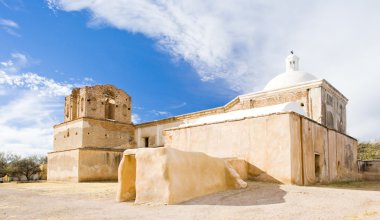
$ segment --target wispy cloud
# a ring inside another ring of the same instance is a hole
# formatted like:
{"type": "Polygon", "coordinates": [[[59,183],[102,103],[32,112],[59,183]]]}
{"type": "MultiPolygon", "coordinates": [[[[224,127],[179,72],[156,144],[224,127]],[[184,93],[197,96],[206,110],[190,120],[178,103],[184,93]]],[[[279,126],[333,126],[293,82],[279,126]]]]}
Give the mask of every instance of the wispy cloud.
{"type": "Polygon", "coordinates": [[[6,19],[0,19],[0,25],[3,26],[9,27],[12,28],[18,28],[19,26],[15,21],[6,19]]]}
{"type": "Polygon", "coordinates": [[[202,80],[212,80],[218,78],[225,80],[230,88],[242,92],[248,92],[261,89],[270,78],[283,71],[283,60],[291,48],[301,57],[301,68],[329,81],[344,93],[350,100],[348,111],[349,130],[351,134],[363,139],[375,138],[379,136],[380,124],[380,103],[375,101],[380,99],[378,74],[380,29],[378,28],[380,1],[369,0],[365,1],[344,0],[328,1],[304,1],[296,0],[282,1],[260,0],[256,1],[246,0],[193,0],[171,1],[139,0],[80,0],[76,1],[66,0],[49,0],[48,2],[56,8],[68,11],[88,10],[92,14],[91,25],[105,24],[131,32],[141,33],[156,40],[158,47],[176,58],[185,60],[195,68],[202,80]]]}
{"type": "Polygon", "coordinates": [[[182,102],[182,103],[175,105],[170,106],[171,109],[176,109],[181,108],[187,105],[187,103],[186,102],[182,102]]]}
{"type": "Polygon", "coordinates": [[[34,73],[27,72],[23,74],[22,69],[29,64],[29,59],[25,54],[19,53],[13,53],[9,60],[0,62],[0,99],[1,103],[0,110],[0,151],[10,151],[24,154],[41,153],[45,153],[52,150],[52,135],[53,133],[52,126],[62,121],[63,115],[63,96],[69,94],[73,87],[81,86],[81,84],[73,84],[61,83],[34,73]]]}
{"type": "Polygon", "coordinates": [[[55,80],[46,78],[35,73],[29,73],[31,72],[23,73],[18,73],[21,69],[28,65],[29,61],[26,55],[21,53],[11,53],[11,59],[4,61],[0,62],[0,85],[7,86],[14,88],[21,88],[30,90],[38,92],[39,95],[46,96],[61,96],[69,94],[71,90],[74,86],[79,86],[81,85],[68,84],[56,82],[55,80]]]}
{"type": "Polygon", "coordinates": [[[0,0],[0,4],[5,7],[11,10],[13,10],[17,11],[23,9],[24,5],[23,0],[0,0]]]}
{"type": "Polygon", "coordinates": [[[0,27],[6,32],[11,35],[18,37],[22,36],[15,30],[19,28],[18,22],[17,24],[15,21],[7,19],[4,19],[0,18],[0,27]]]}
{"type": "Polygon", "coordinates": [[[12,53],[10,59],[3,61],[0,62],[0,70],[10,73],[15,73],[19,71],[20,69],[24,68],[29,64],[29,60],[27,56],[28,55],[22,54],[24,53],[14,52],[16,53],[12,53]]]}
{"type": "Polygon", "coordinates": [[[171,115],[171,113],[166,111],[152,110],[148,111],[152,114],[154,114],[156,116],[166,116],[166,117],[171,115]]]}

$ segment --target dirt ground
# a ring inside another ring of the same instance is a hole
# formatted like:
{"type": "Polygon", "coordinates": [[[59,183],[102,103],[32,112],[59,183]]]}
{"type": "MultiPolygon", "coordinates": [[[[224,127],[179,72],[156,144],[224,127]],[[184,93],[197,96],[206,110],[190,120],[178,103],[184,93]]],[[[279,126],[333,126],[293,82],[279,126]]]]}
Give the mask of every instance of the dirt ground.
{"type": "Polygon", "coordinates": [[[231,190],[194,199],[178,205],[136,205],[131,202],[119,203],[115,201],[117,183],[0,183],[0,219],[182,219],[213,219],[217,220],[258,219],[380,219],[380,182],[366,182],[342,183],[325,186],[304,187],[253,182],[249,182],[247,189],[231,190]]]}

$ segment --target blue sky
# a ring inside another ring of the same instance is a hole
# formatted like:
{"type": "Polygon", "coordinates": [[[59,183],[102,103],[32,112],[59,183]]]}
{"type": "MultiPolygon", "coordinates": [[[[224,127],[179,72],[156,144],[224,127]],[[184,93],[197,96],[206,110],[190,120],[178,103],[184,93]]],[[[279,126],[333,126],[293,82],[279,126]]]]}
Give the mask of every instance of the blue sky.
{"type": "Polygon", "coordinates": [[[143,122],[224,105],[237,95],[262,89],[271,78],[285,70],[283,60],[292,48],[301,59],[301,69],[310,72],[319,78],[325,78],[340,90],[349,98],[348,113],[349,133],[362,140],[372,140],[380,137],[380,94],[377,90],[380,86],[378,64],[380,60],[380,32],[378,28],[380,3],[376,1],[315,1],[311,4],[295,0],[289,2],[238,0],[211,0],[206,2],[199,0],[165,1],[141,0],[34,0],[0,0],[0,150],[18,152],[26,154],[45,153],[52,150],[52,125],[63,121],[63,98],[73,87],[94,84],[112,84],[126,91],[133,99],[134,122],[143,122]]]}
{"type": "Polygon", "coordinates": [[[2,32],[0,39],[2,43],[1,54],[1,60],[7,60],[10,53],[21,53],[26,55],[32,62],[24,69],[61,82],[81,82],[87,78],[93,79],[82,83],[97,84],[112,84],[124,90],[133,97],[134,112],[139,115],[142,121],[157,119],[159,116],[150,113],[149,111],[167,112],[169,116],[217,106],[226,103],[234,94],[226,87],[209,91],[208,87],[215,87],[216,82],[204,83],[196,76],[192,67],[182,60],[175,60],[168,54],[158,50],[154,41],[141,34],[128,32],[105,26],[91,27],[87,24],[90,16],[88,12],[77,12],[51,11],[45,1],[24,1],[17,4],[6,1],[10,8],[2,7],[0,13],[3,17],[16,22],[19,27],[14,30],[20,36],[16,36],[2,32]],[[18,9],[12,9],[13,5],[18,5],[18,9]]]}

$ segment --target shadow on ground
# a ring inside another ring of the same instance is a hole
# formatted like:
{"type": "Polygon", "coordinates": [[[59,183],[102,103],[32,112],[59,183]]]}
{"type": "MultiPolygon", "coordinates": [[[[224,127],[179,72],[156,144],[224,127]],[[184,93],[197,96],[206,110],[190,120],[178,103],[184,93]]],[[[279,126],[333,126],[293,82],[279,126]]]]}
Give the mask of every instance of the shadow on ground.
{"type": "Polygon", "coordinates": [[[247,206],[282,203],[285,202],[284,197],[286,194],[286,192],[280,188],[281,184],[252,182],[248,182],[247,188],[243,189],[237,189],[229,190],[197,198],[181,203],[181,205],[212,205],[235,206],[247,206]]]}

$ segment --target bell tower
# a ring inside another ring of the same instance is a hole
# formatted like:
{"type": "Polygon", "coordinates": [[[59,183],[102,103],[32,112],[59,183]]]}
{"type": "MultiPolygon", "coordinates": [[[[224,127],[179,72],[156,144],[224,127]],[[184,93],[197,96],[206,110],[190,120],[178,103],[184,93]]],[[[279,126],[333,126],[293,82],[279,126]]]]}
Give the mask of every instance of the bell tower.
{"type": "Polygon", "coordinates": [[[64,122],[54,126],[54,151],[48,154],[48,164],[49,168],[48,175],[49,180],[98,181],[101,180],[117,180],[117,168],[123,151],[127,149],[135,147],[134,134],[134,126],[131,121],[131,97],[123,91],[111,85],[97,85],[73,89],[71,94],[65,97],[64,122]],[[62,172],[62,170],[71,170],[66,172],[62,172]],[[95,164],[98,169],[93,169],[95,164]]]}

